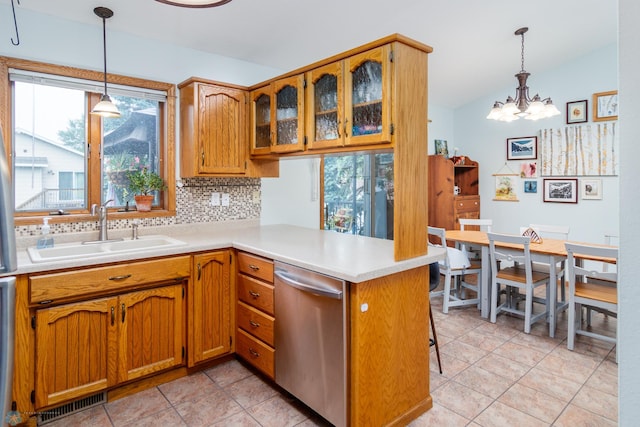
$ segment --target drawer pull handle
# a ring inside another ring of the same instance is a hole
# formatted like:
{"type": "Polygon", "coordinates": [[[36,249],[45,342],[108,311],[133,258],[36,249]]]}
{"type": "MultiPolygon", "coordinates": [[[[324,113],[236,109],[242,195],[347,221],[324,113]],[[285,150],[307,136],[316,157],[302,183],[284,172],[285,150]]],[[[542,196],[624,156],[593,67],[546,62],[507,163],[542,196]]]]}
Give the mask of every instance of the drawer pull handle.
{"type": "Polygon", "coordinates": [[[258,271],[260,268],[261,267],[251,264],[250,263],[249,268],[254,271],[258,271]]]}
{"type": "Polygon", "coordinates": [[[108,280],[117,281],[125,280],[126,279],[131,277],[133,275],[129,274],[124,274],[126,275],[113,276],[108,278],[108,280]]]}
{"type": "Polygon", "coordinates": [[[115,307],[113,306],[111,306],[111,325],[113,326],[115,323],[115,307]]]}
{"type": "Polygon", "coordinates": [[[122,312],[122,323],[124,323],[125,322],[126,308],[124,303],[123,302],[121,306],[122,312]]]}
{"type": "Polygon", "coordinates": [[[261,326],[260,324],[255,322],[251,320],[249,321],[250,325],[254,328],[257,328],[261,326]]]}
{"type": "Polygon", "coordinates": [[[251,348],[249,348],[249,352],[252,356],[256,358],[260,357],[260,353],[259,353],[253,349],[251,348]]]}
{"type": "Polygon", "coordinates": [[[256,299],[260,297],[260,294],[258,292],[250,291],[249,292],[249,293],[252,297],[256,299]]]}

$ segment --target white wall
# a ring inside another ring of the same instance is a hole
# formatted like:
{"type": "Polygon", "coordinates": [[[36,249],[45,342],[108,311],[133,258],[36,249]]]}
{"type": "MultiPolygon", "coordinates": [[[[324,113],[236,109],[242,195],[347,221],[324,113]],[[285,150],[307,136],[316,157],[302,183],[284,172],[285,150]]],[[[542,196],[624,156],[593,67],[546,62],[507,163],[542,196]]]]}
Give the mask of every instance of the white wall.
{"type": "Polygon", "coordinates": [[[320,224],[319,183],[319,158],[298,158],[280,160],[280,178],[263,178],[261,190],[261,224],[279,224],[283,223],[318,229],[320,224]]]}
{"type": "Polygon", "coordinates": [[[639,174],[637,160],[640,156],[640,109],[636,101],[640,98],[640,85],[637,78],[640,72],[640,59],[637,54],[640,43],[640,27],[637,22],[640,15],[640,3],[636,0],[619,0],[620,90],[621,158],[621,171],[620,188],[623,195],[620,202],[621,222],[620,262],[619,311],[618,323],[619,353],[618,393],[619,397],[619,426],[637,425],[640,413],[640,369],[637,362],[640,351],[640,311],[637,306],[640,302],[640,287],[637,282],[640,275],[640,264],[638,260],[637,247],[640,240],[640,218],[638,214],[640,202],[637,196],[639,174]]]}
{"type": "MultiPolygon", "coordinates": [[[[619,177],[603,177],[603,200],[579,200],[577,204],[543,203],[543,177],[538,177],[538,193],[524,193],[522,179],[516,177],[518,202],[494,201],[495,182],[494,173],[512,170],[519,174],[520,161],[509,161],[506,170],[506,138],[537,135],[540,129],[565,127],[566,102],[587,99],[590,117],[592,105],[592,93],[618,89],[617,70],[617,46],[613,44],[546,73],[535,73],[535,64],[530,64],[527,70],[532,74],[528,82],[532,95],[539,92],[542,97],[551,96],[562,115],[538,121],[519,120],[510,123],[498,122],[485,118],[495,100],[504,101],[508,94],[514,95],[517,80],[511,75],[504,75],[506,87],[501,91],[483,98],[456,110],[454,120],[455,137],[454,142],[464,153],[480,164],[481,217],[493,218],[496,232],[518,232],[518,227],[532,223],[571,225],[570,238],[576,240],[601,242],[606,231],[619,229],[619,177]]],[[[538,152],[538,164],[540,167],[540,152],[538,152]]]]}

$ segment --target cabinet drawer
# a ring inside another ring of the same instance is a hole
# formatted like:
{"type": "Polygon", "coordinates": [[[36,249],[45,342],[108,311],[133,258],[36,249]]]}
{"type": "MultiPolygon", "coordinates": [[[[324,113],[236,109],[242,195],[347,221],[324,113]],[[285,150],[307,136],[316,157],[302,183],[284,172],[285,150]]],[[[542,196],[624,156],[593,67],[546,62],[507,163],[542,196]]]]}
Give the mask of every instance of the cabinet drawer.
{"type": "Polygon", "coordinates": [[[248,334],[244,331],[238,328],[236,336],[237,337],[236,348],[236,353],[244,359],[273,379],[275,371],[275,365],[274,361],[275,351],[274,349],[248,334]]]}
{"type": "Polygon", "coordinates": [[[130,263],[71,271],[33,276],[29,278],[30,286],[30,302],[35,303],[80,297],[96,294],[103,294],[151,283],[157,283],[174,279],[190,277],[191,267],[190,256],[177,257],[130,263]]]}
{"type": "Polygon", "coordinates": [[[238,296],[239,300],[268,313],[272,315],[274,314],[274,286],[263,282],[243,274],[238,274],[238,296]]]}
{"type": "Polygon", "coordinates": [[[274,318],[256,309],[241,302],[238,302],[237,311],[237,326],[268,344],[274,347],[274,318]]]}
{"type": "Polygon", "coordinates": [[[454,201],[457,212],[479,211],[480,207],[480,201],[479,197],[462,198],[458,197],[454,199],[454,201]]]}
{"type": "Polygon", "coordinates": [[[240,272],[263,280],[273,284],[274,267],[272,261],[267,259],[246,253],[240,252],[238,255],[238,266],[240,272]]]}

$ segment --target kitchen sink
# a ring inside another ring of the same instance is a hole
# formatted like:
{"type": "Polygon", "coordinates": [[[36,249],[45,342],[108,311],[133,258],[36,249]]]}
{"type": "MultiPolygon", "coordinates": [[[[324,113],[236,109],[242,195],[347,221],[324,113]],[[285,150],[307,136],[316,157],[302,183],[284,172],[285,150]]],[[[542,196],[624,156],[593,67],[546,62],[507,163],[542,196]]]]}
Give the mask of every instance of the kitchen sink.
{"type": "Polygon", "coordinates": [[[162,235],[152,235],[148,236],[142,236],[138,239],[132,240],[110,241],[101,243],[99,242],[90,242],[90,244],[78,243],[61,244],[50,248],[39,249],[35,247],[29,247],[27,250],[32,262],[36,263],[78,258],[95,257],[127,252],[141,252],[178,246],[186,245],[186,242],[162,235]]]}

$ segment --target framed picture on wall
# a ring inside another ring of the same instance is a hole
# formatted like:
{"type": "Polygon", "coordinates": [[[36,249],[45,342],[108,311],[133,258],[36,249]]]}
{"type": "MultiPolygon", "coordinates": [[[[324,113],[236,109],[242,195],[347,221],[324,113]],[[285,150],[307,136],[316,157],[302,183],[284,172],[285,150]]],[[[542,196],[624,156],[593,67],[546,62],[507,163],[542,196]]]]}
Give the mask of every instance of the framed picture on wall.
{"type": "Polygon", "coordinates": [[[543,201],[546,202],[569,203],[578,203],[577,184],[578,180],[574,178],[570,179],[544,179],[544,190],[543,201]]]}
{"type": "Polygon", "coordinates": [[[524,193],[537,193],[537,181],[535,180],[525,180],[524,183],[524,193]]]}
{"type": "Polygon", "coordinates": [[[602,200],[602,179],[582,179],[580,184],[581,186],[581,198],[584,200],[602,200]]]}
{"type": "Polygon", "coordinates": [[[568,124],[583,123],[588,121],[588,101],[586,100],[567,102],[566,107],[566,123],[568,124]]]}
{"type": "Polygon", "coordinates": [[[593,121],[598,121],[617,120],[618,116],[618,90],[613,91],[603,92],[593,94],[593,121]]]}
{"type": "Polygon", "coordinates": [[[507,138],[507,160],[512,160],[537,159],[537,136],[527,136],[529,137],[507,138]]]}

